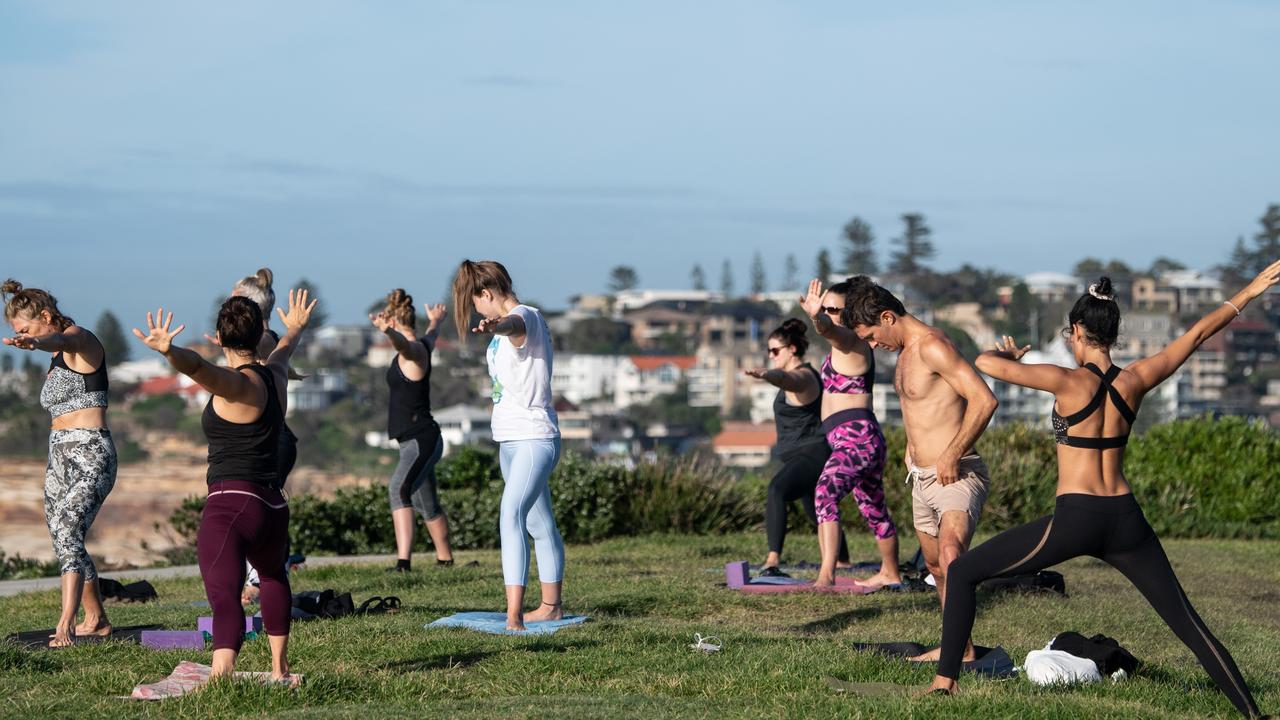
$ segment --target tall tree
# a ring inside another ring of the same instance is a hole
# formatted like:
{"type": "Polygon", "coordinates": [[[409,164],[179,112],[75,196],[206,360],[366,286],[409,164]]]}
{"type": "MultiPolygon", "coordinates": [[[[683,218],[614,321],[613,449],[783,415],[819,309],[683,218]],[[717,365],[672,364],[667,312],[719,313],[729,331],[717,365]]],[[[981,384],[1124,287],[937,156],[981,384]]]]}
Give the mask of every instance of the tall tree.
{"type": "Polygon", "coordinates": [[[935,255],[934,245],[931,239],[932,231],[926,224],[924,216],[919,213],[908,213],[901,216],[904,223],[903,235],[893,241],[901,248],[892,253],[890,270],[895,273],[910,276],[918,275],[927,269],[924,263],[935,255]]]}
{"type": "Polygon", "coordinates": [[[1249,274],[1261,272],[1269,264],[1280,258],[1280,204],[1270,204],[1259,222],[1263,228],[1255,236],[1254,266],[1249,274]]]}
{"type": "MultiPolygon", "coordinates": [[[[328,316],[325,307],[323,298],[320,298],[311,314],[308,324],[308,334],[312,333],[327,323],[328,316]]],[[[304,278],[299,280],[294,289],[299,290],[307,290],[311,299],[319,298],[319,293],[315,285],[308,280],[304,278]]],[[[287,305],[287,290],[283,299],[287,305]]]]}
{"type": "Polygon", "coordinates": [[[1252,270],[1255,265],[1255,253],[1246,246],[1243,236],[1239,236],[1233,248],[1226,265],[1222,267],[1228,277],[1223,279],[1238,285],[1238,281],[1253,274],[1252,270]]]}
{"type": "Polygon", "coordinates": [[[704,270],[700,264],[696,263],[692,267],[690,274],[690,279],[693,289],[698,290],[706,290],[706,280],[704,270]]]}
{"type": "Polygon", "coordinates": [[[722,264],[720,282],[720,289],[727,299],[732,298],[734,291],[734,281],[731,263],[729,259],[725,258],[722,264]]]}
{"type": "Polygon", "coordinates": [[[833,273],[833,269],[829,251],[825,247],[818,252],[815,263],[815,277],[820,280],[824,285],[828,284],[833,273]]]}
{"type": "Polygon", "coordinates": [[[750,273],[751,290],[752,294],[757,295],[764,293],[767,289],[766,272],[763,260],[759,251],[755,251],[753,258],[750,273]]]}
{"type": "Polygon", "coordinates": [[[126,337],[120,322],[110,311],[104,311],[95,324],[94,333],[102,344],[107,362],[112,365],[129,360],[131,346],[126,337]]]}
{"type": "Polygon", "coordinates": [[[879,273],[879,268],[874,249],[874,237],[871,226],[859,217],[855,216],[842,229],[843,238],[847,244],[845,251],[844,262],[845,271],[851,275],[865,274],[869,275],[879,273]]]}
{"type": "Polygon", "coordinates": [[[615,267],[611,270],[608,283],[608,287],[613,294],[633,289],[639,284],[639,278],[634,268],[620,265],[615,267]]]}
{"type": "Polygon", "coordinates": [[[1105,265],[1099,258],[1088,257],[1077,262],[1073,269],[1073,275],[1082,280],[1088,280],[1091,278],[1096,278],[1104,272],[1105,265]]]}
{"type": "Polygon", "coordinates": [[[799,267],[796,258],[794,254],[789,253],[786,257],[784,268],[784,278],[783,285],[780,289],[786,291],[795,290],[798,286],[798,277],[799,267]]]}
{"type": "Polygon", "coordinates": [[[1160,256],[1155,259],[1148,270],[1148,275],[1157,276],[1172,271],[1185,270],[1187,266],[1176,260],[1164,256],[1160,256]]]}

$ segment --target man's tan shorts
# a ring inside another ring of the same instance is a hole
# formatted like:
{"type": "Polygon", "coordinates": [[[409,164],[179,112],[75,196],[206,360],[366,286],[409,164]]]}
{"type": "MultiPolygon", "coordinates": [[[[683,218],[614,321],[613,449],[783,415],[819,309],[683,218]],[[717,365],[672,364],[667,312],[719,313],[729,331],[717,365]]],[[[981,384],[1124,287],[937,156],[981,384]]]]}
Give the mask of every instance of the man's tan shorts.
{"type": "Polygon", "coordinates": [[[940,520],[944,512],[957,511],[966,511],[970,518],[970,533],[976,526],[989,491],[989,471],[984,461],[976,453],[960,458],[958,465],[958,481],[945,486],[939,484],[935,467],[912,467],[908,477],[912,483],[913,523],[916,530],[934,537],[938,537],[940,520]]]}

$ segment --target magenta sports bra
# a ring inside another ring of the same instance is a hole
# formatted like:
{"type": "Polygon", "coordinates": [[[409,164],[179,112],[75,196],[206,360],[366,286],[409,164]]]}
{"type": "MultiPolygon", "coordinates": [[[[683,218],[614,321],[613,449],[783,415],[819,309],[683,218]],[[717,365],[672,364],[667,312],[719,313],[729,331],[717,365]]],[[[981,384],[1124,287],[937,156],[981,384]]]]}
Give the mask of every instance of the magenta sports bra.
{"type": "Polygon", "coordinates": [[[844,375],[835,370],[831,362],[831,356],[829,353],[823,363],[821,369],[822,385],[824,392],[834,394],[870,394],[874,380],[875,368],[874,354],[869,354],[869,365],[867,370],[864,374],[854,377],[844,375]]]}

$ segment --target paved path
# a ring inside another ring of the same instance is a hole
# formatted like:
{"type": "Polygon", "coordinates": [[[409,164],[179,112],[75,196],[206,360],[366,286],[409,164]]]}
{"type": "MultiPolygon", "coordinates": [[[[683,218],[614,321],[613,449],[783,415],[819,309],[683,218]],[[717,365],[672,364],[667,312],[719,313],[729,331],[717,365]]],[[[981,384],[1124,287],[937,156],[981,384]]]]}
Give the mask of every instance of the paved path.
{"type": "MultiPolygon", "coordinates": [[[[133,581],[141,579],[152,580],[180,577],[200,576],[199,566],[193,565],[104,572],[100,576],[125,581],[133,581]]],[[[35,579],[0,581],[0,597],[12,596],[22,593],[58,589],[60,585],[60,577],[48,577],[35,579]]],[[[394,564],[395,559],[393,555],[363,555],[359,556],[320,556],[308,557],[306,565],[312,567],[341,564],[363,564],[370,563],[390,565],[394,564]]]]}

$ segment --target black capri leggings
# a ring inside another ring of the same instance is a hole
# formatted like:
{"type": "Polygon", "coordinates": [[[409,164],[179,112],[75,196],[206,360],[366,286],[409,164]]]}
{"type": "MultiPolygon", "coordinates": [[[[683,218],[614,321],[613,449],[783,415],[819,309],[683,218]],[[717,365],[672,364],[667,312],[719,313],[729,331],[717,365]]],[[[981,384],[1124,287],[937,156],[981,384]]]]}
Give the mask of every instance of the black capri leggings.
{"type": "Polygon", "coordinates": [[[957,558],[948,569],[939,676],[956,679],[965,645],[971,633],[975,615],[975,587],[985,579],[1009,574],[1034,572],[1080,556],[1093,556],[1117,568],[1141,593],[1180,640],[1191,649],[1220,690],[1247,718],[1261,715],[1231,655],[1209,631],[1188,600],[1159,541],[1132,494],[1111,497],[1076,494],[1058,495],[1054,514],[1000,534],[957,558]]]}
{"type": "MultiPolygon", "coordinates": [[[[812,448],[801,450],[786,454],[783,458],[783,466],[770,482],[765,515],[769,551],[781,555],[787,530],[788,505],[795,500],[800,500],[807,515],[816,527],[817,521],[814,497],[815,487],[830,453],[830,448],[824,443],[814,443],[812,448]]],[[[840,532],[838,562],[849,562],[849,554],[843,529],[840,532]]]]}

